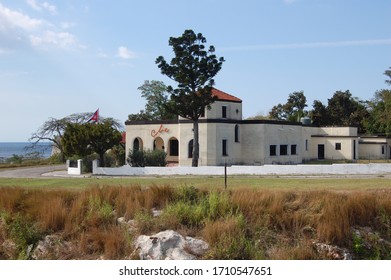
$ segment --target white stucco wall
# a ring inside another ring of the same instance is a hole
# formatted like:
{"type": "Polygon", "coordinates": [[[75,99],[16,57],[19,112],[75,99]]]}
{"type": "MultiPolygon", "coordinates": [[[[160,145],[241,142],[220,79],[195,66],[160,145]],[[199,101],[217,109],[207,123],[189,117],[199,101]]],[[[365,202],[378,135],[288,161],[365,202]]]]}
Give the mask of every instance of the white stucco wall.
{"type": "MultiPolygon", "coordinates": [[[[253,166],[231,166],[227,167],[227,174],[230,175],[342,175],[355,174],[359,175],[372,174],[391,174],[391,164],[382,164],[373,163],[369,164],[343,164],[321,165],[275,165],[253,166]]],[[[107,168],[97,167],[96,162],[93,166],[93,175],[123,176],[160,176],[183,175],[224,175],[224,167],[222,166],[179,167],[131,167],[127,165],[117,168],[107,168]]]]}
{"type": "Polygon", "coordinates": [[[212,119],[222,119],[222,107],[226,105],[227,114],[226,119],[239,120],[243,119],[242,118],[242,103],[238,102],[219,101],[215,101],[211,106],[211,110],[205,110],[205,118],[212,119]]]}
{"type": "Polygon", "coordinates": [[[163,124],[158,123],[154,124],[126,125],[126,159],[128,156],[129,150],[133,148],[134,139],[138,138],[142,140],[142,148],[145,150],[153,150],[153,143],[156,138],[161,138],[163,141],[164,150],[169,153],[169,141],[171,138],[175,138],[179,140],[178,136],[179,134],[179,128],[178,124],[163,124]]]}

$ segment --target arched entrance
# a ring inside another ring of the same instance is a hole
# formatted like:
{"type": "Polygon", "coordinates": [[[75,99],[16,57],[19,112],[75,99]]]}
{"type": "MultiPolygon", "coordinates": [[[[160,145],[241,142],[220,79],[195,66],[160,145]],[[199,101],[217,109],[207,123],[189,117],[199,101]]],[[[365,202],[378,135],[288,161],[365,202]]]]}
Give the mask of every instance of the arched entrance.
{"type": "Polygon", "coordinates": [[[143,142],[141,138],[139,137],[138,137],[134,139],[133,144],[133,151],[142,150],[143,150],[143,142]]]}
{"type": "Polygon", "coordinates": [[[189,141],[188,146],[188,158],[192,158],[193,156],[193,139],[189,141]]]}
{"type": "Polygon", "coordinates": [[[158,137],[154,139],[153,146],[153,150],[165,150],[164,142],[162,138],[160,137],[158,137]]]}
{"type": "Polygon", "coordinates": [[[179,161],[179,142],[177,138],[173,137],[171,137],[168,144],[167,159],[168,163],[178,163],[179,161]]]}

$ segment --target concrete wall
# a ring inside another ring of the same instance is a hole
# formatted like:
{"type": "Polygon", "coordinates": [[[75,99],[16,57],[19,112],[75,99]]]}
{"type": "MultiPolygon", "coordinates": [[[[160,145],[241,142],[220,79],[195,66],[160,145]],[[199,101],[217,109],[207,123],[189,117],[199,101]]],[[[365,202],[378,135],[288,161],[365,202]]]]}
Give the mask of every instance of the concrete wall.
{"type": "Polygon", "coordinates": [[[80,158],[78,161],[77,159],[77,166],[75,167],[70,167],[70,160],[67,160],[66,163],[67,167],[67,171],[68,175],[81,175],[82,173],[82,166],[83,162],[80,158]]]}
{"type": "Polygon", "coordinates": [[[384,137],[375,136],[371,137],[369,136],[367,137],[360,137],[360,144],[359,148],[360,158],[363,159],[374,159],[372,160],[379,159],[390,159],[391,157],[391,139],[384,137]]]}
{"type": "MultiPolygon", "coordinates": [[[[321,165],[275,165],[253,166],[231,166],[227,167],[227,174],[230,175],[342,175],[355,174],[359,175],[372,174],[391,174],[391,164],[380,164],[375,163],[371,164],[343,164],[321,165]]],[[[117,168],[107,168],[97,167],[97,161],[94,161],[93,166],[93,174],[96,175],[121,176],[149,176],[192,175],[224,175],[224,166],[219,166],[184,167],[131,167],[128,165],[117,168]]]]}
{"type": "Polygon", "coordinates": [[[237,102],[217,101],[211,105],[211,109],[210,110],[206,110],[205,114],[205,118],[212,119],[222,119],[222,107],[226,105],[226,112],[227,114],[226,119],[239,120],[243,119],[242,118],[242,103],[237,102]]]}
{"type": "MultiPolygon", "coordinates": [[[[162,124],[156,123],[158,124],[136,125],[128,125],[126,128],[126,159],[128,156],[129,150],[133,148],[133,143],[137,137],[142,143],[139,149],[153,150],[154,146],[154,140],[157,139],[157,147],[155,148],[161,149],[164,147],[165,152],[169,152],[169,140],[173,138],[178,139],[179,131],[178,124],[162,124]]],[[[170,158],[169,156],[168,160],[173,160],[178,158],[170,158]]]]}

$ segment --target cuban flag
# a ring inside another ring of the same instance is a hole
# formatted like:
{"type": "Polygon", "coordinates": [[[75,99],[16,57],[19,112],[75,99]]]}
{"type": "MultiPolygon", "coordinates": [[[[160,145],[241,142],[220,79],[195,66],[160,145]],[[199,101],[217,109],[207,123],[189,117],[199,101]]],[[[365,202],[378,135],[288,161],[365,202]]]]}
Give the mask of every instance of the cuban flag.
{"type": "Polygon", "coordinates": [[[88,123],[92,121],[96,123],[100,122],[99,121],[99,110],[98,108],[95,112],[87,122],[88,122],[88,123]]]}

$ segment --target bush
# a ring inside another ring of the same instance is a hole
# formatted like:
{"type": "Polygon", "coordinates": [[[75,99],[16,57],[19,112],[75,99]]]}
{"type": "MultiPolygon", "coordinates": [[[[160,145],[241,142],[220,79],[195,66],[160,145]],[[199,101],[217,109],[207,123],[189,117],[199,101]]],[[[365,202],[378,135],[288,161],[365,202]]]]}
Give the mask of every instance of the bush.
{"type": "Polygon", "coordinates": [[[162,150],[130,150],[129,153],[127,161],[131,166],[135,167],[156,166],[166,166],[167,163],[166,160],[167,153],[162,150]]]}
{"type": "Polygon", "coordinates": [[[125,163],[125,150],[123,146],[119,145],[115,146],[111,149],[105,154],[105,163],[106,167],[114,167],[123,166],[125,163]]]}
{"type": "Polygon", "coordinates": [[[19,259],[30,259],[30,252],[27,247],[31,246],[34,247],[43,235],[38,229],[37,225],[31,221],[26,217],[21,216],[20,214],[12,215],[12,216],[6,213],[2,213],[2,219],[5,224],[6,230],[16,246],[18,256],[13,256],[19,259]]]}

